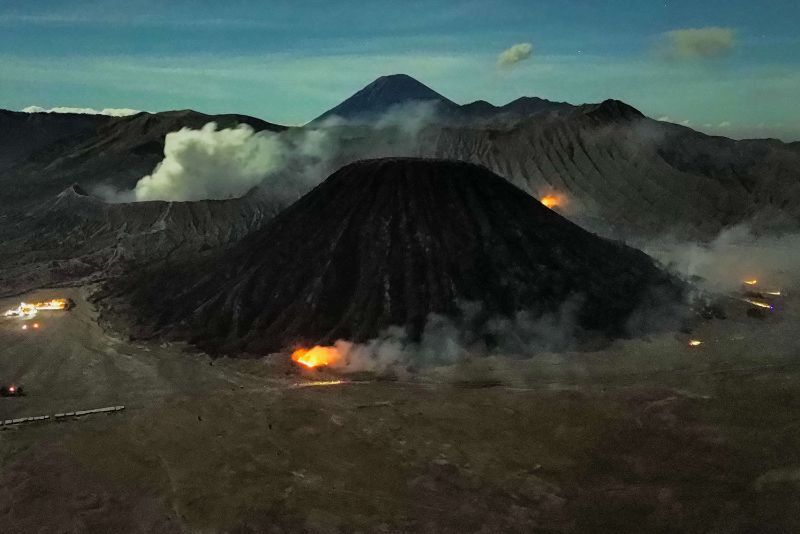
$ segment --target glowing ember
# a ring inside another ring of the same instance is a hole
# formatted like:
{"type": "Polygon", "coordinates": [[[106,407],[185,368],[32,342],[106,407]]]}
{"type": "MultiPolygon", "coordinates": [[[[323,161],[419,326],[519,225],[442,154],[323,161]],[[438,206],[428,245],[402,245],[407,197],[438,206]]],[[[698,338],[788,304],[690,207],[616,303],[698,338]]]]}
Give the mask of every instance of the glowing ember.
{"type": "Polygon", "coordinates": [[[540,199],[541,204],[548,208],[552,209],[561,205],[561,200],[558,196],[554,195],[546,195],[540,199]]]}
{"type": "Polygon", "coordinates": [[[52,299],[47,301],[35,303],[34,306],[37,310],[62,310],[66,309],[67,305],[67,299],[52,299]]]}
{"type": "Polygon", "coordinates": [[[329,380],[327,381],[319,381],[305,382],[294,384],[290,387],[294,388],[317,387],[323,387],[341,385],[346,384],[350,384],[351,382],[343,380],[329,380]]]}
{"type": "Polygon", "coordinates": [[[9,386],[8,391],[13,394],[14,393],[16,392],[16,387],[12,385],[13,386],[9,386]]]}
{"type": "Polygon", "coordinates": [[[760,308],[769,309],[773,309],[773,306],[771,304],[764,302],[751,299],[743,299],[743,301],[760,308]]]}
{"type": "Polygon", "coordinates": [[[23,325],[22,328],[22,330],[26,330],[28,329],[28,325],[23,325]]]}
{"type": "Polygon", "coordinates": [[[310,349],[305,349],[301,348],[296,350],[292,353],[291,359],[297,363],[306,367],[311,368],[333,365],[337,363],[341,360],[341,355],[335,347],[330,347],[316,346],[310,349]]]}
{"type": "Polygon", "coordinates": [[[762,293],[772,296],[780,296],[782,295],[781,291],[767,291],[762,293]]]}
{"type": "Polygon", "coordinates": [[[32,325],[34,329],[38,329],[39,327],[39,323],[35,323],[32,325]]]}
{"type": "MultiPolygon", "coordinates": [[[[4,313],[4,317],[17,317],[21,319],[31,319],[36,316],[39,311],[44,310],[66,310],[68,303],[68,299],[52,299],[43,302],[29,303],[21,302],[17,308],[11,309],[4,313]]],[[[34,328],[38,328],[37,324],[34,328]]]]}
{"type": "Polygon", "coordinates": [[[699,346],[703,344],[703,342],[699,340],[690,340],[689,342],[689,346],[694,347],[699,346]]]}
{"type": "Polygon", "coordinates": [[[747,285],[754,286],[758,284],[758,280],[756,279],[752,279],[748,280],[745,280],[743,283],[747,285]]]}
{"type": "Polygon", "coordinates": [[[29,304],[22,302],[17,308],[8,310],[4,314],[5,317],[18,317],[22,319],[29,319],[35,316],[37,312],[36,308],[31,304],[29,304]]]}

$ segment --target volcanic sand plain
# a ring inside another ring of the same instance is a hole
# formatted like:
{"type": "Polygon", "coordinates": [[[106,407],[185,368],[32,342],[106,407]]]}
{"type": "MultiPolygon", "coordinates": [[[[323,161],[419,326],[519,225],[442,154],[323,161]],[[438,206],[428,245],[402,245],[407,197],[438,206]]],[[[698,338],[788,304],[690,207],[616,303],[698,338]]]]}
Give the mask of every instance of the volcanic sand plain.
{"type": "Polygon", "coordinates": [[[339,376],[326,371],[297,369],[284,353],[256,360],[212,359],[183,344],[132,341],[100,327],[85,288],[61,288],[0,300],[0,310],[48,297],[71,297],[77,305],[68,312],[42,312],[34,319],[41,327],[22,330],[20,319],[0,319],[0,382],[22,384],[27,396],[0,399],[0,420],[124,404],[123,412],[0,427],[0,532],[800,532],[800,313],[791,292],[766,319],[747,317],[745,304],[731,299],[727,319],[703,322],[691,334],[675,332],[617,342],[602,351],[540,355],[531,359],[492,357],[424,371],[413,377],[393,381],[339,376]],[[687,345],[690,337],[704,341],[698,348],[687,345]]]}

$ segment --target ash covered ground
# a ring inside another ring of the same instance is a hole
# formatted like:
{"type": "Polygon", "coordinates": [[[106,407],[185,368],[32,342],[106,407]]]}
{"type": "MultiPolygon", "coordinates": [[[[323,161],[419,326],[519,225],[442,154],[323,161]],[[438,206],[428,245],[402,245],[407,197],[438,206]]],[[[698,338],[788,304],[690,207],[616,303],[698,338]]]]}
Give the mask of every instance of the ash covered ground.
{"type": "Polygon", "coordinates": [[[726,319],[705,320],[690,333],[674,332],[618,342],[597,352],[547,353],[523,360],[500,356],[426,369],[401,380],[386,381],[367,374],[344,376],[321,370],[301,370],[284,353],[257,360],[211,359],[181,344],[130,342],[98,326],[95,311],[86,298],[93,288],[53,289],[1,300],[0,308],[56,296],[73,298],[77,306],[67,312],[40,312],[36,319],[41,328],[21,330],[22,321],[11,317],[0,321],[0,376],[25,386],[26,396],[0,399],[0,418],[22,417],[124,404],[123,412],[5,426],[0,431],[0,522],[18,531],[71,532],[410,532],[790,532],[799,529],[800,433],[796,422],[800,385],[797,297],[798,279],[775,279],[788,294],[766,318],[748,317],[745,302],[725,300],[726,319]],[[690,338],[704,341],[699,347],[689,347],[690,338]]]}

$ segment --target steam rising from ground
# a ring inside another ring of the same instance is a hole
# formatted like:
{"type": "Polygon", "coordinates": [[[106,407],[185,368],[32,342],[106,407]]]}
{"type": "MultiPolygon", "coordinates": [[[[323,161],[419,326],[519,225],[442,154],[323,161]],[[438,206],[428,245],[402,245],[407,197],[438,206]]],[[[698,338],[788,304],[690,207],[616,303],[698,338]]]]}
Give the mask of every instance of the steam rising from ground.
{"type": "MultiPolygon", "coordinates": [[[[150,175],[144,177],[135,185],[134,193],[136,201],[157,200],[186,201],[190,200],[219,199],[241,196],[266,178],[288,168],[293,159],[303,158],[306,165],[312,166],[325,156],[328,143],[326,133],[316,130],[312,130],[282,135],[266,132],[256,132],[249,125],[241,124],[234,128],[218,130],[216,123],[212,122],[197,130],[186,128],[167,134],[165,141],[164,158],[150,175]]],[[[273,183],[274,187],[282,185],[288,188],[290,184],[273,183]]],[[[280,192],[284,187],[275,187],[280,192]]]]}
{"type": "Polygon", "coordinates": [[[187,128],[166,135],[164,157],[151,174],[140,179],[132,191],[95,190],[95,193],[113,202],[157,200],[186,201],[240,197],[257,186],[276,200],[288,203],[300,196],[340,167],[357,159],[407,155],[416,148],[418,134],[436,115],[435,102],[412,102],[391,108],[382,115],[363,121],[332,117],[322,122],[277,133],[264,131],[256,132],[248,125],[242,124],[234,128],[218,129],[216,123],[209,123],[199,130],[187,128]],[[379,138],[381,143],[369,142],[379,138]]]}
{"type": "MultiPolygon", "coordinates": [[[[563,360],[563,351],[601,349],[609,340],[581,331],[578,319],[582,304],[580,297],[576,296],[564,302],[556,312],[537,317],[522,311],[511,317],[496,317],[486,320],[480,305],[473,303],[462,304],[460,318],[455,320],[433,314],[429,316],[421,337],[418,341],[412,340],[403,328],[390,328],[375,339],[361,344],[341,340],[333,344],[340,356],[332,367],[344,373],[365,371],[404,377],[423,367],[452,366],[452,378],[457,378],[462,371],[472,372],[476,380],[491,377],[490,368],[498,359],[545,358],[563,360]]],[[[743,281],[757,278],[761,287],[777,289],[796,287],[800,277],[800,233],[758,235],[747,225],[739,225],[725,230],[709,243],[692,243],[665,240],[648,244],[644,250],[679,275],[694,282],[702,290],[722,293],[739,292],[743,281]]],[[[635,337],[656,331],[676,332],[686,318],[687,308],[684,304],[663,298],[654,293],[629,318],[625,333],[635,337]]]]}
{"type": "MultiPolygon", "coordinates": [[[[474,368],[476,362],[492,357],[528,358],[555,351],[594,349],[607,345],[610,339],[581,330],[578,317],[584,300],[577,295],[566,300],[557,311],[537,317],[523,310],[511,317],[493,317],[487,321],[481,306],[476,303],[462,303],[460,319],[452,319],[435,314],[429,315],[420,339],[416,341],[411,339],[405,329],[398,327],[389,328],[376,338],[365,343],[354,343],[343,340],[336,341],[333,346],[339,354],[330,367],[345,373],[362,372],[408,376],[418,369],[466,364],[474,368]]],[[[658,303],[650,308],[637,310],[630,318],[628,328],[631,334],[639,334],[642,327],[652,331],[654,325],[666,328],[676,328],[681,316],[674,303],[658,303]]]]}

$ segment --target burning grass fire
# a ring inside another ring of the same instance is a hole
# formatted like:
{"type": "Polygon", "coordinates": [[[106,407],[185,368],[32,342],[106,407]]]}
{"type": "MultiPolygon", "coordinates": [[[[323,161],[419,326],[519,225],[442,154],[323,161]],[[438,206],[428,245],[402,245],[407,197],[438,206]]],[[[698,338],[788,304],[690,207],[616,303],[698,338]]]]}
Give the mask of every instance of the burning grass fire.
{"type": "Polygon", "coordinates": [[[543,196],[540,200],[541,204],[548,208],[552,209],[558,207],[562,206],[564,202],[560,195],[552,194],[543,196]]]}
{"type": "MultiPolygon", "coordinates": [[[[31,303],[21,302],[18,307],[8,310],[4,313],[4,317],[16,317],[25,320],[32,319],[37,315],[39,311],[46,310],[68,310],[72,305],[71,299],[57,298],[41,302],[31,303]]],[[[38,329],[38,323],[33,327],[38,329]]]]}
{"type": "Polygon", "coordinates": [[[342,360],[342,356],[339,350],[335,347],[330,347],[316,346],[310,349],[299,348],[292,353],[291,359],[302,366],[309,368],[313,368],[335,365],[342,360]]]}
{"type": "Polygon", "coordinates": [[[292,384],[291,388],[296,389],[296,388],[319,387],[325,387],[342,385],[354,383],[349,381],[343,380],[328,380],[324,381],[315,381],[292,384]]]}
{"type": "Polygon", "coordinates": [[[741,299],[745,302],[757,307],[765,309],[770,309],[770,310],[774,309],[773,305],[769,304],[769,303],[756,300],[747,298],[743,299],[741,299]]]}

